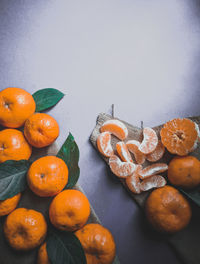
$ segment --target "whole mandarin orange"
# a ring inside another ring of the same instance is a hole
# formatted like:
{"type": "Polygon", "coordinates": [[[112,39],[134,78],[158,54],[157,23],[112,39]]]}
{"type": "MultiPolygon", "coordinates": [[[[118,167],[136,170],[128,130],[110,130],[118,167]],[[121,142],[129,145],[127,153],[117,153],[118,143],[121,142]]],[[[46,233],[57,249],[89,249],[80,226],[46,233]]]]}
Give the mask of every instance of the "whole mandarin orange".
{"type": "Polygon", "coordinates": [[[64,188],[68,181],[68,168],[65,162],[61,159],[55,156],[46,156],[41,158],[40,158],[32,163],[28,171],[27,176],[28,185],[33,192],[39,196],[44,197],[53,196],[59,193],[64,188]]]}
{"type": "Polygon", "coordinates": [[[24,89],[13,87],[8,87],[0,92],[0,124],[6,127],[15,128],[21,127],[24,123],[27,118],[35,112],[36,106],[35,102],[31,94],[24,90],[24,89]]]}
{"type": "Polygon", "coordinates": [[[8,215],[10,213],[16,208],[21,197],[21,193],[18,193],[18,194],[10,198],[4,200],[0,200],[0,216],[8,215]]]}
{"type": "Polygon", "coordinates": [[[186,156],[180,157],[176,156],[170,161],[168,169],[168,178],[171,184],[185,188],[189,188],[187,189],[193,188],[200,184],[200,163],[198,159],[192,156],[186,156]]]}
{"type": "Polygon", "coordinates": [[[49,115],[45,113],[36,113],[32,115],[26,120],[24,127],[24,133],[26,138],[31,145],[35,147],[40,148],[47,146],[51,144],[55,141],[59,134],[59,126],[57,122],[54,118],[49,115]]]}
{"type": "Polygon", "coordinates": [[[86,196],[81,192],[77,190],[69,190],[69,189],[63,191],[56,196],[51,203],[49,209],[49,215],[51,223],[57,228],[61,230],[70,231],[74,231],[84,226],[88,219],[90,214],[90,205],[88,200],[86,196]]]}
{"type": "Polygon", "coordinates": [[[47,252],[46,246],[46,242],[44,242],[40,247],[38,251],[37,264],[50,264],[50,263],[47,252]]]}
{"type": "Polygon", "coordinates": [[[192,213],[191,208],[189,202],[185,198],[178,190],[173,187],[167,185],[157,189],[151,192],[146,201],[145,210],[147,218],[153,227],[157,230],[164,233],[174,233],[179,231],[186,227],[190,221],[192,213]]]}
{"type": "Polygon", "coordinates": [[[30,157],[32,152],[32,148],[26,140],[22,132],[16,129],[5,129],[1,131],[0,132],[0,162],[3,162],[7,160],[19,160],[23,159],[28,160],[30,157]]]}
{"type": "Polygon", "coordinates": [[[75,232],[75,234],[80,241],[84,250],[87,262],[87,264],[112,264],[114,260],[116,252],[116,248],[114,239],[111,233],[108,229],[104,227],[99,224],[93,223],[89,223],[91,224],[87,224],[82,228],[75,232]]]}
{"type": "Polygon", "coordinates": [[[8,215],[5,221],[4,226],[4,233],[7,240],[11,247],[17,250],[29,250],[34,248],[40,245],[44,240],[46,235],[47,229],[47,225],[44,217],[41,213],[34,210],[31,210],[23,208],[18,208],[8,215]]]}

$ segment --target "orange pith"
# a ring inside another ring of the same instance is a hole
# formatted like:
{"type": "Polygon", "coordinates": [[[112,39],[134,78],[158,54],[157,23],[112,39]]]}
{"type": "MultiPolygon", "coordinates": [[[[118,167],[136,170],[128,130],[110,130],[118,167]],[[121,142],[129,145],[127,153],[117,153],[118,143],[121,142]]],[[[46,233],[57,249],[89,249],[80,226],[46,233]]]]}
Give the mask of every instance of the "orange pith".
{"type": "Polygon", "coordinates": [[[128,135],[128,131],[126,127],[121,121],[114,119],[112,120],[108,120],[101,126],[100,130],[101,132],[105,132],[107,131],[114,135],[121,140],[127,139],[126,138],[128,135]]]}
{"type": "Polygon", "coordinates": [[[23,125],[26,119],[35,112],[35,108],[36,108],[35,102],[31,94],[24,90],[20,88],[12,87],[10,87],[5,89],[0,92],[0,124],[6,127],[15,128],[17,128],[23,125]]]}
{"type": "Polygon", "coordinates": [[[111,136],[110,132],[103,132],[98,136],[97,141],[97,145],[98,149],[101,153],[102,154],[107,157],[109,157],[114,154],[113,147],[112,149],[111,142],[111,136]]]}
{"type": "Polygon", "coordinates": [[[87,261],[87,264],[112,264],[115,256],[116,248],[113,236],[112,235],[109,230],[105,228],[99,224],[92,223],[86,225],[81,229],[75,232],[76,237],[77,236],[81,243],[84,250],[87,261]]]}
{"type": "Polygon", "coordinates": [[[116,145],[116,149],[118,154],[122,160],[122,161],[127,162],[133,162],[132,158],[125,143],[122,140],[120,143],[119,141],[116,145]]]}
{"type": "Polygon", "coordinates": [[[33,162],[28,171],[27,176],[28,185],[33,192],[39,196],[44,197],[53,196],[60,192],[65,186],[67,184],[68,180],[68,168],[64,161],[61,159],[55,156],[46,156],[41,158],[40,158],[34,162],[33,162]]]}
{"type": "Polygon", "coordinates": [[[145,154],[144,154],[139,150],[140,142],[136,140],[130,140],[126,142],[126,145],[129,151],[134,154],[135,159],[138,165],[139,164],[143,164],[145,161],[145,154]]]}
{"type": "Polygon", "coordinates": [[[122,162],[116,155],[112,155],[109,159],[109,165],[112,172],[117,176],[121,178],[125,178],[133,173],[136,167],[136,165],[134,163],[130,162],[122,162]]]}
{"type": "Polygon", "coordinates": [[[34,248],[40,245],[44,240],[46,235],[47,229],[47,225],[44,217],[41,213],[34,210],[31,210],[23,208],[19,208],[17,209],[16,209],[8,215],[5,221],[4,226],[4,233],[8,242],[10,246],[17,250],[29,250],[34,248]]]}
{"type": "Polygon", "coordinates": [[[199,134],[199,130],[197,124],[191,120],[186,118],[180,119],[182,118],[176,118],[164,124],[164,125],[160,132],[162,144],[167,148],[170,153],[175,154],[182,156],[186,155],[190,152],[194,150],[197,144],[199,134]]]}
{"type": "Polygon", "coordinates": [[[0,132],[0,162],[3,162],[7,160],[19,160],[24,159],[28,160],[30,157],[32,152],[32,148],[31,147],[26,140],[21,131],[14,129],[5,129],[1,131],[0,132]]]}
{"type": "Polygon", "coordinates": [[[49,209],[49,215],[51,223],[57,228],[62,230],[69,231],[74,231],[81,228],[87,221],[89,217],[90,213],[90,205],[88,200],[86,196],[81,192],[77,190],[69,190],[69,189],[63,191],[56,196],[51,203],[49,209]]]}

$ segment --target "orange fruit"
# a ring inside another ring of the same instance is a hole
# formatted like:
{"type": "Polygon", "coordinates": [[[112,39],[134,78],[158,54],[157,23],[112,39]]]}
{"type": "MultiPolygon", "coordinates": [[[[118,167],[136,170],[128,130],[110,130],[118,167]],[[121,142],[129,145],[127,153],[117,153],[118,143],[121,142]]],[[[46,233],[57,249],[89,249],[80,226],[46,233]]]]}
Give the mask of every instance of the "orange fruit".
{"type": "Polygon", "coordinates": [[[146,159],[151,162],[156,162],[162,158],[164,154],[165,150],[165,148],[161,141],[162,140],[158,140],[158,143],[155,150],[152,152],[146,155],[146,159]]]}
{"type": "Polygon", "coordinates": [[[168,169],[168,165],[165,163],[155,163],[151,165],[150,165],[139,171],[139,174],[141,179],[145,179],[159,173],[166,171],[168,169]]]}
{"type": "Polygon", "coordinates": [[[46,246],[46,242],[44,242],[40,247],[38,251],[37,262],[37,264],[50,264],[50,263],[47,252],[46,246]]]}
{"type": "Polygon", "coordinates": [[[146,127],[143,130],[143,139],[138,149],[143,153],[146,154],[148,154],[154,151],[155,150],[158,143],[158,138],[156,133],[152,128],[146,127]]]}
{"type": "Polygon", "coordinates": [[[28,171],[27,176],[28,185],[33,192],[39,196],[44,197],[53,196],[59,193],[64,188],[68,181],[68,168],[65,162],[61,159],[55,156],[45,156],[33,162],[28,171]]]}
{"type": "Polygon", "coordinates": [[[4,226],[4,233],[7,240],[11,247],[12,247],[17,250],[29,250],[34,248],[40,245],[44,240],[46,235],[47,229],[47,225],[44,217],[41,213],[34,210],[31,210],[23,208],[20,208],[16,209],[8,215],[5,221],[4,226]]]}
{"type": "Polygon", "coordinates": [[[24,134],[28,142],[33,146],[39,148],[45,147],[51,144],[55,141],[59,134],[59,126],[57,122],[54,118],[49,115],[45,113],[36,113],[32,115],[26,120],[24,127],[24,134]]]}
{"type": "Polygon", "coordinates": [[[0,162],[3,162],[7,160],[19,160],[23,159],[28,160],[30,157],[32,152],[32,148],[28,143],[23,135],[24,134],[20,131],[15,129],[5,129],[1,131],[0,132],[0,162]]]}
{"type": "Polygon", "coordinates": [[[164,177],[160,175],[154,175],[146,179],[141,182],[140,187],[141,191],[146,191],[150,190],[154,188],[159,188],[165,186],[167,182],[166,181],[164,177]]]}
{"type": "Polygon", "coordinates": [[[131,175],[135,171],[136,165],[134,163],[130,162],[122,162],[116,155],[112,155],[109,159],[109,165],[112,172],[118,177],[122,178],[126,178],[126,177],[131,175]]]}
{"type": "Polygon", "coordinates": [[[157,230],[161,232],[168,233],[174,233],[181,230],[187,226],[190,221],[192,213],[190,205],[181,193],[173,187],[167,185],[157,189],[151,192],[146,201],[145,210],[147,218],[153,227],[157,230]]]}
{"type": "Polygon", "coordinates": [[[192,156],[185,156],[181,157],[177,156],[170,161],[168,171],[168,178],[171,184],[185,188],[193,188],[200,184],[200,163],[198,159],[192,156]]]}
{"type": "Polygon", "coordinates": [[[177,118],[172,120],[171,120],[164,124],[164,125],[160,132],[161,138],[161,140],[163,144],[167,149],[170,153],[175,154],[182,156],[184,156],[191,152],[196,148],[198,140],[199,134],[199,129],[197,124],[191,120],[186,118],[177,118]]]}
{"type": "Polygon", "coordinates": [[[83,226],[84,226],[88,219],[90,214],[90,205],[88,200],[86,196],[81,192],[77,190],[69,190],[69,189],[63,191],[56,196],[51,203],[49,209],[49,215],[51,223],[57,228],[61,230],[70,231],[74,231],[81,228],[83,226]]]}
{"type": "Polygon", "coordinates": [[[21,197],[21,193],[18,193],[18,194],[12,197],[5,200],[0,200],[0,216],[8,215],[10,213],[16,208],[19,201],[21,197]]]}
{"type": "Polygon", "coordinates": [[[142,167],[141,165],[137,165],[136,169],[135,170],[132,175],[129,176],[125,178],[127,186],[128,187],[130,191],[136,194],[139,194],[141,192],[140,187],[139,171],[143,168],[142,167]]]}
{"type": "Polygon", "coordinates": [[[135,140],[130,140],[126,142],[126,145],[129,151],[134,154],[135,160],[137,163],[138,164],[143,164],[145,161],[146,156],[139,150],[139,147],[141,143],[139,141],[135,140]]]}
{"type": "Polygon", "coordinates": [[[120,143],[119,141],[116,145],[116,149],[118,154],[122,160],[122,161],[129,162],[133,162],[132,158],[125,143],[122,140],[120,143]]]}
{"type": "Polygon", "coordinates": [[[124,140],[128,135],[128,130],[126,126],[120,121],[115,119],[111,120],[107,120],[101,127],[100,130],[102,132],[107,132],[105,131],[109,132],[121,140],[124,140]]]}
{"type": "Polygon", "coordinates": [[[87,262],[87,264],[112,264],[114,260],[116,251],[116,248],[114,239],[111,233],[108,229],[104,227],[99,224],[93,223],[91,223],[86,225],[81,229],[75,232],[75,234],[80,241],[84,250],[87,262]]]}
{"type": "Polygon", "coordinates": [[[100,152],[102,154],[107,157],[109,157],[114,154],[113,147],[112,149],[111,142],[111,136],[110,132],[103,132],[98,136],[97,141],[97,145],[98,149],[100,152]]]}
{"type": "Polygon", "coordinates": [[[35,112],[36,105],[34,100],[31,94],[24,90],[20,88],[12,87],[10,87],[5,89],[0,92],[0,124],[6,127],[15,128],[17,128],[23,125],[26,119],[35,112]]]}

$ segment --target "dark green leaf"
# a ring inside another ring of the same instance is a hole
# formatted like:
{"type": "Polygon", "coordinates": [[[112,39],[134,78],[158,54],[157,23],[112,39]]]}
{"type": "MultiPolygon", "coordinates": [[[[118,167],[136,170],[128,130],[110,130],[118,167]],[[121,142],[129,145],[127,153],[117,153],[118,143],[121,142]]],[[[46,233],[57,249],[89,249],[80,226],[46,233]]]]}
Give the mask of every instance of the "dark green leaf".
{"type": "Polygon", "coordinates": [[[39,90],[34,93],[33,96],[34,99],[36,103],[36,112],[40,112],[46,110],[51,107],[52,107],[56,104],[63,98],[64,94],[58,90],[53,88],[46,88],[39,90]]]}
{"type": "Polygon", "coordinates": [[[47,243],[47,253],[50,260],[52,264],[86,264],[86,260],[85,256],[84,251],[77,237],[71,232],[65,232],[57,230],[53,228],[50,228],[46,241],[47,243]]]}
{"type": "Polygon", "coordinates": [[[26,160],[15,161],[13,160],[9,160],[0,164],[0,200],[4,200],[8,198],[12,197],[20,192],[24,191],[26,187],[26,174],[30,165],[30,162],[26,160]]]}
{"type": "Polygon", "coordinates": [[[69,176],[68,183],[65,188],[66,189],[71,188],[75,185],[78,180],[80,172],[79,165],[78,167],[79,155],[79,149],[71,133],[69,133],[69,135],[59,151],[57,155],[57,157],[58,157],[64,160],[68,167],[69,171],[69,176]]]}
{"type": "Polygon", "coordinates": [[[182,193],[195,203],[196,205],[200,206],[200,187],[196,188],[192,190],[187,190],[179,189],[182,193]]]}

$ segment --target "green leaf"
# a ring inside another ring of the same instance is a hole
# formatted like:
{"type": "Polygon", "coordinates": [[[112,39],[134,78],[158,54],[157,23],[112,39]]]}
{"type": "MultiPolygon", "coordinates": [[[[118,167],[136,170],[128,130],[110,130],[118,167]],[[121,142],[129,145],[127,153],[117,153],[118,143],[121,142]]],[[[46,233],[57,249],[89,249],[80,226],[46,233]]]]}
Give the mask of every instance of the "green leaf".
{"type": "Polygon", "coordinates": [[[69,173],[68,183],[67,184],[65,188],[66,189],[72,188],[76,183],[77,182],[79,177],[80,171],[78,164],[79,158],[79,149],[71,133],[70,132],[66,140],[59,151],[57,155],[57,157],[58,157],[64,160],[68,167],[69,173]]]}
{"type": "Polygon", "coordinates": [[[9,160],[0,164],[0,200],[4,200],[8,198],[12,197],[20,192],[24,191],[26,187],[26,174],[30,165],[30,162],[26,160],[15,161],[13,160],[9,160]]]}
{"type": "Polygon", "coordinates": [[[197,188],[196,188],[192,190],[184,190],[180,188],[179,190],[186,196],[191,200],[197,205],[200,206],[200,187],[199,187],[197,188]]]}
{"type": "Polygon", "coordinates": [[[34,99],[36,104],[36,112],[40,112],[46,110],[51,107],[52,107],[56,104],[63,98],[64,94],[58,90],[53,88],[46,88],[39,90],[34,93],[33,96],[34,99]]]}
{"type": "Polygon", "coordinates": [[[76,236],[71,232],[65,232],[57,230],[54,228],[50,228],[46,241],[47,245],[47,253],[50,260],[52,264],[59,264],[86,264],[86,260],[85,256],[84,251],[80,242],[76,236]]]}

